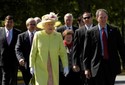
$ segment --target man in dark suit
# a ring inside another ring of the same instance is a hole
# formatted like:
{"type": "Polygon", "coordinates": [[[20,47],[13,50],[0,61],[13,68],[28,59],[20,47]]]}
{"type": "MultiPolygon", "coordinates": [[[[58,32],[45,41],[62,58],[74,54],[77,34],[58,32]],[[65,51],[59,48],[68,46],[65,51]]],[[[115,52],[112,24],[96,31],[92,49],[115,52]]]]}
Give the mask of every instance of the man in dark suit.
{"type": "Polygon", "coordinates": [[[18,62],[17,58],[15,54],[15,45],[17,41],[17,37],[20,32],[20,31],[14,28],[13,29],[14,24],[13,17],[9,15],[7,17],[6,15],[5,22],[5,27],[2,27],[0,30],[0,68],[2,71],[2,76],[1,75],[0,77],[2,77],[2,81],[1,83],[0,81],[0,85],[17,85],[17,78],[18,66],[18,62]]]}
{"type": "Polygon", "coordinates": [[[117,73],[118,75],[121,71],[121,67],[120,60],[119,56],[121,56],[121,60],[125,61],[125,48],[122,37],[119,30],[115,27],[111,26],[112,25],[107,24],[108,16],[108,14],[106,10],[104,9],[98,9],[96,13],[96,18],[98,22],[98,25],[89,30],[87,30],[87,34],[85,40],[85,45],[84,43],[85,48],[83,54],[83,65],[85,72],[86,78],[88,78],[88,79],[92,77],[94,81],[93,84],[94,85],[114,85],[115,80],[117,73]]]}
{"type": "Polygon", "coordinates": [[[83,14],[83,18],[82,18],[84,22],[85,25],[81,27],[75,31],[74,40],[73,44],[74,42],[73,49],[73,67],[74,71],[77,71],[75,72],[79,71],[80,78],[82,79],[81,82],[82,85],[85,83],[85,77],[83,73],[81,67],[82,69],[82,65],[83,66],[81,61],[81,57],[83,57],[82,54],[84,47],[84,43],[86,31],[89,29],[91,29],[91,27],[95,25],[93,25],[93,21],[92,14],[89,12],[85,11],[83,14]]]}
{"type": "Polygon", "coordinates": [[[20,65],[19,68],[21,70],[23,77],[25,85],[29,85],[30,80],[32,76],[30,72],[29,63],[29,56],[32,44],[32,39],[35,32],[36,27],[36,23],[34,19],[33,18],[29,18],[29,20],[28,18],[26,22],[27,30],[27,31],[20,34],[19,34],[15,49],[18,60],[20,65]]]}
{"type": "Polygon", "coordinates": [[[64,31],[64,30],[68,29],[73,30],[74,33],[75,31],[77,28],[78,27],[73,26],[73,15],[71,13],[67,13],[66,15],[65,13],[64,20],[65,25],[62,26],[56,29],[56,31],[61,33],[61,35],[64,31]]]}

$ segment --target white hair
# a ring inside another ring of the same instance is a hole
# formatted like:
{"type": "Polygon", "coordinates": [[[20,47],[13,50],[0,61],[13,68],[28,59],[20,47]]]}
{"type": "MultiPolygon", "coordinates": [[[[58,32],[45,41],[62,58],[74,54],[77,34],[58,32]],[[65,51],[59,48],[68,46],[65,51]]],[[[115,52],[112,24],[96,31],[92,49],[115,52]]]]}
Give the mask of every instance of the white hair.
{"type": "Polygon", "coordinates": [[[68,19],[67,18],[67,17],[71,17],[73,21],[73,15],[71,13],[67,13],[66,15],[65,13],[64,20],[68,19]]]}
{"type": "Polygon", "coordinates": [[[33,19],[35,18],[28,18],[26,21],[26,26],[28,26],[31,21],[33,21],[37,22],[33,19]]]}

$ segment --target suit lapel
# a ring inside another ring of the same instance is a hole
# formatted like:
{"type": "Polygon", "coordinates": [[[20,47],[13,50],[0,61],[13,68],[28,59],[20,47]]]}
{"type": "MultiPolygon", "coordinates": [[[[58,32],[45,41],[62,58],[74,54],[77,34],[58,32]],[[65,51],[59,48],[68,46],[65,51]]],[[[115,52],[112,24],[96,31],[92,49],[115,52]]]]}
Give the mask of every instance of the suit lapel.
{"type": "MultiPolygon", "coordinates": [[[[107,25],[107,33],[108,33],[108,49],[110,49],[110,47],[112,45],[113,42],[112,41],[113,40],[112,38],[115,36],[112,36],[112,31],[114,30],[109,25],[107,25]]],[[[110,51],[108,50],[108,51],[110,51]]],[[[109,53],[110,53],[110,52],[109,53]]]]}
{"type": "Polygon", "coordinates": [[[63,31],[67,29],[65,25],[64,24],[63,31]]]}
{"type": "Polygon", "coordinates": [[[99,52],[101,56],[102,51],[101,47],[102,49],[101,45],[100,34],[100,32],[98,26],[94,29],[96,30],[95,33],[96,37],[98,42],[97,41],[98,45],[98,54],[99,52]]]}
{"type": "Polygon", "coordinates": [[[30,38],[27,30],[25,34],[25,39],[28,44],[31,45],[30,40],[30,38]]]}
{"type": "Polygon", "coordinates": [[[100,34],[98,26],[97,25],[95,29],[94,27],[95,33],[96,36],[95,36],[97,39],[97,41],[100,41],[100,34]]]}
{"type": "Polygon", "coordinates": [[[112,30],[109,25],[107,25],[107,29],[108,37],[108,43],[110,39],[111,38],[111,34],[112,30]]]}
{"type": "Polygon", "coordinates": [[[75,32],[75,27],[73,25],[72,28],[73,32],[75,32]]]}
{"type": "Polygon", "coordinates": [[[3,41],[5,41],[5,44],[9,45],[7,43],[6,35],[5,28],[3,26],[1,34],[3,38],[3,41]]]}
{"type": "Polygon", "coordinates": [[[14,38],[16,38],[15,34],[16,35],[15,29],[13,27],[12,34],[12,38],[10,44],[10,45],[13,44],[14,40],[17,40],[14,38]]]}

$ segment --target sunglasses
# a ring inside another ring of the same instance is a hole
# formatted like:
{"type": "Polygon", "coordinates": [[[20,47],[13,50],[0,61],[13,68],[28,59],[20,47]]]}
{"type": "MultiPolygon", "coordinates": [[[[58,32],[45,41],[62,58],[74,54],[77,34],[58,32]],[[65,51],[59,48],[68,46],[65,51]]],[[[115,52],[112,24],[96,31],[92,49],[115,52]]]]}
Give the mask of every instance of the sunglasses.
{"type": "Polygon", "coordinates": [[[87,17],[83,17],[83,19],[90,19],[92,17],[89,16],[87,17]]]}

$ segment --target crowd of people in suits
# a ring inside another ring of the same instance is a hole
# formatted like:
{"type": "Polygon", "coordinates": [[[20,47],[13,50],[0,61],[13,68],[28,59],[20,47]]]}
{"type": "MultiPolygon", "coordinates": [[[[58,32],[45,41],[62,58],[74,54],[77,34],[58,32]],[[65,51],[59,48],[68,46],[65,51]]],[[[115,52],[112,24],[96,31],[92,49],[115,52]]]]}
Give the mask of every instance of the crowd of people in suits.
{"type": "Polygon", "coordinates": [[[116,76],[121,73],[121,63],[124,69],[125,67],[125,46],[124,41],[118,28],[110,25],[107,21],[108,21],[108,12],[104,9],[98,9],[96,12],[96,16],[97,24],[93,24],[93,16],[91,12],[85,11],[82,16],[78,17],[78,27],[73,25],[73,16],[70,12],[64,15],[64,26],[58,19],[58,15],[51,11],[50,14],[46,14],[42,16],[42,20],[38,17],[32,18],[28,18],[26,21],[26,25],[27,31],[22,32],[18,29],[14,28],[14,20],[13,16],[9,15],[5,17],[4,27],[0,27],[0,85],[17,85],[17,77],[18,69],[21,71],[25,85],[29,85],[29,84],[33,76],[35,79],[33,85],[114,85],[116,76]]]}

